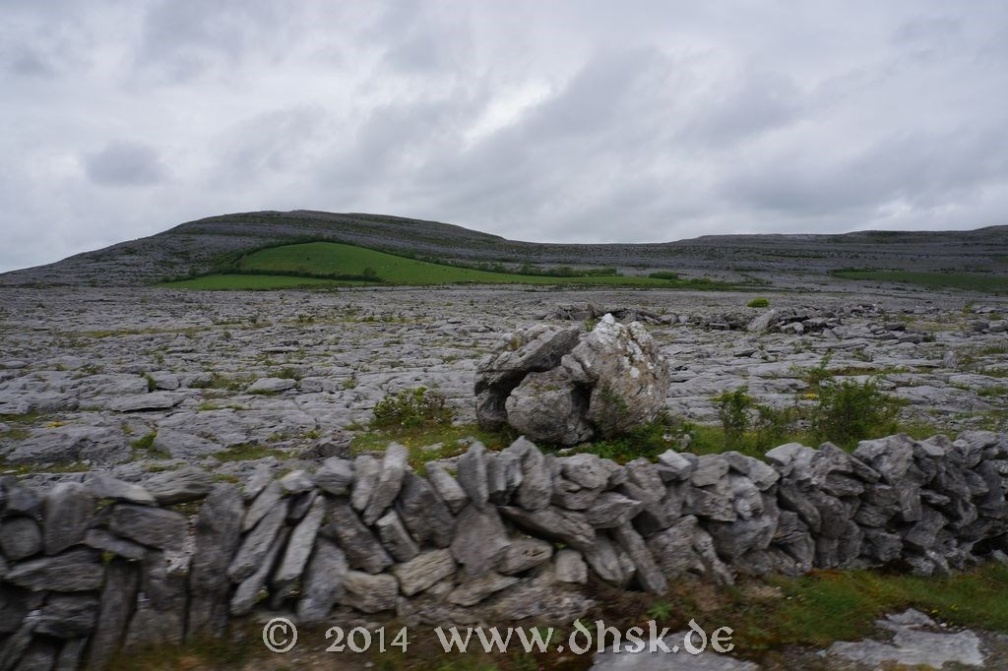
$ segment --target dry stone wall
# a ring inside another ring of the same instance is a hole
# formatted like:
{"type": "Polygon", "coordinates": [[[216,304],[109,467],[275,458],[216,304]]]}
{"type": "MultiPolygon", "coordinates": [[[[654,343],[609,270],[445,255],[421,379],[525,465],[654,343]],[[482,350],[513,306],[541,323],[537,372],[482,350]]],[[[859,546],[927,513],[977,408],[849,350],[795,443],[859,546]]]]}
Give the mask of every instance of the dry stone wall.
{"type": "Polygon", "coordinates": [[[450,472],[443,464],[429,463],[423,476],[409,469],[406,448],[392,443],[384,454],[327,459],[314,470],[299,470],[277,477],[264,467],[240,487],[192,467],[158,474],[132,484],[95,472],[39,492],[10,478],[0,481],[0,668],[103,668],[116,650],[144,644],[179,643],[197,636],[226,634],[230,623],[265,607],[290,612],[299,624],[322,624],[359,614],[395,612],[407,622],[456,623],[543,618],[569,622],[590,607],[592,580],[663,594],[671,581],[690,574],[729,584],[740,574],[799,574],[816,567],[900,566],[924,574],[960,569],[990,556],[1006,559],[1008,435],[970,431],[954,442],[940,435],[920,442],[901,435],[862,442],[852,455],[826,443],[817,450],[798,444],[781,445],[760,460],[732,452],[704,456],[668,451],[654,461],[641,458],[623,466],[590,454],[546,455],[524,437],[497,453],[474,442],[450,472]]]}

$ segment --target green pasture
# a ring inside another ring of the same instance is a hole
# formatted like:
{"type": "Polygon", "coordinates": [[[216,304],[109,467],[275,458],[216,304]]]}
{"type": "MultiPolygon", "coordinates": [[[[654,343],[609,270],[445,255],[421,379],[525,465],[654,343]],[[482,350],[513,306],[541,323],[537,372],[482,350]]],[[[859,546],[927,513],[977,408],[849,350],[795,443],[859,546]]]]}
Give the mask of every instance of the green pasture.
{"type": "Polygon", "coordinates": [[[914,284],[933,289],[956,289],[998,294],[1008,293],[1008,276],[979,273],[957,272],[925,272],[886,270],[838,270],[833,273],[834,276],[846,279],[914,284]]]}
{"type": "Polygon", "coordinates": [[[161,286],[195,289],[275,289],[307,286],[369,284],[421,286],[465,283],[480,284],[578,285],[650,288],[728,289],[733,285],[702,279],[685,280],[641,276],[593,275],[551,276],[488,271],[417,260],[346,244],[327,242],[311,242],[263,249],[239,258],[228,271],[180,281],[166,282],[161,286]]]}

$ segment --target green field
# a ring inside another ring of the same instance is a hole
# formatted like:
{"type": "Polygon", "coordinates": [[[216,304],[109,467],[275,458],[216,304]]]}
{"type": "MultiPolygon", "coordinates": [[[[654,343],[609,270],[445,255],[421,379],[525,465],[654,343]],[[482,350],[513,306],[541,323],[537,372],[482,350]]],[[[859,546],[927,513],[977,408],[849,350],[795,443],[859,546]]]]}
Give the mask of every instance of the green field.
{"type": "Polygon", "coordinates": [[[846,279],[915,284],[921,286],[934,289],[960,289],[995,294],[1008,293],[1008,277],[999,275],[961,272],[928,272],[869,270],[841,270],[833,272],[834,276],[846,279]]]}
{"type": "Polygon", "coordinates": [[[416,260],[351,245],[327,242],[312,242],[263,249],[243,257],[225,272],[184,280],[162,283],[166,287],[212,290],[241,289],[259,290],[289,288],[302,286],[387,285],[423,286],[466,283],[477,284],[583,285],[651,288],[729,289],[733,285],[707,280],[664,279],[644,276],[596,275],[552,276],[487,271],[416,260]]]}

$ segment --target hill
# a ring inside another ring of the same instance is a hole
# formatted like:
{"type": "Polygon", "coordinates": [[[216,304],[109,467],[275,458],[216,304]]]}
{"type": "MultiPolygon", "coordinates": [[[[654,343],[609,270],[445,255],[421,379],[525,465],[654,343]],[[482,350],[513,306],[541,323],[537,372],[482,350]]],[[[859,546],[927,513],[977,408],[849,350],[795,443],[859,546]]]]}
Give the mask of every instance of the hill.
{"type": "Polygon", "coordinates": [[[58,286],[67,285],[135,286],[206,274],[234,264],[238,258],[264,248],[309,241],[339,242],[429,261],[472,265],[489,264],[516,270],[526,263],[544,267],[614,267],[634,274],[668,269],[687,275],[732,280],[748,275],[772,282],[784,275],[825,274],[844,269],[958,273],[963,271],[1008,277],[1008,225],[967,231],[925,232],[872,231],[830,235],[741,235],[707,236],[674,242],[641,244],[556,244],[515,241],[449,224],[383,215],[297,211],[287,212],[271,211],[222,215],[185,223],[158,234],[73,256],[59,262],[0,275],[0,285],[58,286]]]}

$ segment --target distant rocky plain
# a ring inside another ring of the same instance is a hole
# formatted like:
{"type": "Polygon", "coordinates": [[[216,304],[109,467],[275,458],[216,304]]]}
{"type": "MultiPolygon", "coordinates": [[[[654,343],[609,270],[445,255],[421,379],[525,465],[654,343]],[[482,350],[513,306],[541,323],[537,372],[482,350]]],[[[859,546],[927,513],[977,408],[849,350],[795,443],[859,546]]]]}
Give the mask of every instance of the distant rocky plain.
{"type": "Polygon", "coordinates": [[[474,422],[473,384],[476,367],[515,330],[539,322],[567,323],[599,311],[641,313],[674,372],[668,407],[672,415],[694,423],[717,423],[712,396],[744,385],[758,402],[787,406],[800,397],[808,370],[824,364],[841,379],[876,379],[881,389],[907,402],[902,411],[904,421],[926,423],[952,435],[963,429],[1005,430],[1008,409],[1008,301],[1003,297],[859,287],[857,291],[765,292],[770,308],[746,308],[752,292],[564,291],[482,287],[423,289],[346,289],[324,292],[196,292],[146,288],[4,288],[0,318],[0,460],[5,470],[42,482],[68,477],[63,471],[105,467],[124,479],[136,479],[146,471],[187,463],[242,477],[255,462],[232,458],[243,453],[281,461],[313,456],[346,442],[349,430],[366,429],[374,405],[388,394],[422,385],[445,394],[460,423],[474,422]]]}

